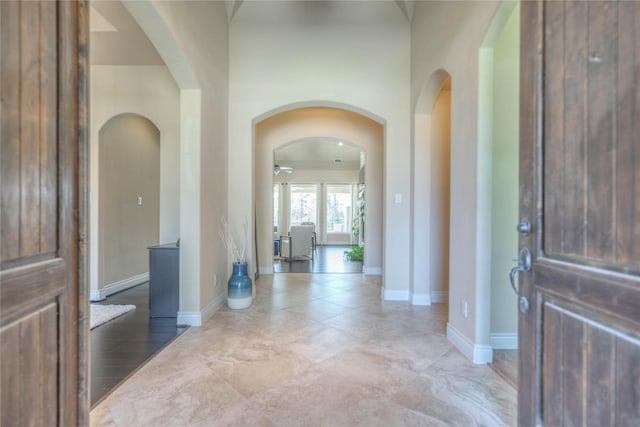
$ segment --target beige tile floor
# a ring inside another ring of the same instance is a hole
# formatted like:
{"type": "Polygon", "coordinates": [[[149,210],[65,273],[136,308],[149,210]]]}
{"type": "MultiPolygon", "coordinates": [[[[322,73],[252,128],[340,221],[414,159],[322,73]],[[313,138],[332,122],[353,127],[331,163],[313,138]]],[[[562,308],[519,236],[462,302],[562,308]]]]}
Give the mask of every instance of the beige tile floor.
{"type": "Polygon", "coordinates": [[[446,340],[445,333],[447,306],[443,304],[421,307],[399,302],[380,302],[380,278],[354,274],[280,274],[273,276],[262,276],[257,282],[256,300],[250,309],[235,311],[223,308],[201,327],[189,329],[91,411],[91,426],[393,426],[512,426],[516,424],[516,391],[489,367],[473,365],[446,340]]]}

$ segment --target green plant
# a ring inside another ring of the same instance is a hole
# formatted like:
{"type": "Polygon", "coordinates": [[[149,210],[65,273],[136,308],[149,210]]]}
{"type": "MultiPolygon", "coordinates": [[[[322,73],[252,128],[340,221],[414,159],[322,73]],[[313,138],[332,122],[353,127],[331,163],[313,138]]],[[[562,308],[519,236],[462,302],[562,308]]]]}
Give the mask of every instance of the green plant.
{"type": "Polygon", "coordinates": [[[364,226],[365,201],[364,198],[364,184],[360,184],[358,189],[357,206],[356,215],[353,216],[352,223],[352,234],[357,238],[359,237],[360,231],[364,226]]]}
{"type": "Polygon", "coordinates": [[[362,246],[357,245],[353,245],[351,250],[349,251],[345,251],[344,253],[346,258],[353,261],[363,261],[364,255],[364,247],[362,246]]]}

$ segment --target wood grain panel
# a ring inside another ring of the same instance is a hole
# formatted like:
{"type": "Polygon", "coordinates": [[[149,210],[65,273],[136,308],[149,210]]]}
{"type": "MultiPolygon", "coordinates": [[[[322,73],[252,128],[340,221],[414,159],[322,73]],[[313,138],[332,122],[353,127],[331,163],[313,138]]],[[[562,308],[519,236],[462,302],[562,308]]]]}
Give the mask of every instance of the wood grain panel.
{"type": "Polygon", "coordinates": [[[79,324],[86,328],[86,283],[80,275],[79,251],[86,251],[85,241],[80,238],[79,221],[79,192],[86,190],[86,165],[79,166],[79,160],[86,160],[87,118],[86,67],[87,63],[87,17],[85,1],[0,1],[1,61],[0,73],[2,96],[1,122],[2,126],[2,193],[0,219],[2,223],[2,253],[0,277],[0,332],[2,344],[2,364],[0,425],[40,426],[55,425],[61,426],[88,425],[86,344],[87,330],[80,331],[79,324]]]}
{"type": "Polygon", "coordinates": [[[57,154],[56,150],[57,134],[55,123],[57,122],[57,52],[56,39],[47,35],[57,33],[56,10],[56,3],[48,1],[40,3],[41,8],[39,33],[40,41],[40,119],[42,123],[40,133],[40,197],[43,202],[41,205],[39,222],[40,230],[40,253],[54,253],[57,248],[57,225],[55,220],[58,207],[57,200],[57,154]]]}
{"type": "MultiPolygon", "coordinates": [[[[564,187],[562,192],[563,197],[555,203],[562,204],[562,216],[557,219],[563,221],[562,232],[562,254],[584,255],[586,246],[586,236],[584,219],[586,214],[585,191],[583,184],[586,179],[586,174],[584,149],[581,144],[586,136],[585,118],[587,101],[584,87],[586,79],[587,69],[585,58],[588,58],[587,43],[588,38],[587,31],[588,2],[573,4],[570,10],[564,12],[564,33],[567,47],[564,58],[565,68],[564,76],[550,76],[551,79],[559,81],[563,88],[564,96],[564,102],[562,106],[565,125],[563,137],[563,165],[562,170],[564,187]]],[[[561,3],[565,8],[567,4],[561,3]]],[[[552,100],[554,95],[550,93],[552,100]]]]}
{"type": "Polygon", "coordinates": [[[616,416],[613,425],[618,426],[637,426],[640,420],[640,343],[636,340],[629,340],[618,338],[616,340],[616,365],[615,400],[616,416]]]}
{"type": "Polygon", "coordinates": [[[562,314],[557,311],[545,307],[543,312],[544,319],[543,324],[555,325],[554,327],[545,329],[543,333],[543,347],[544,351],[542,363],[542,382],[543,405],[542,412],[545,425],[562,425],[563,415],[563,399],[564,397],[562,375],[563,346],[564,330],[562,320],[562,314]],[[555,396],[547,400],[546,396],[555,396]]]}
{"type": "Polygon", "coordinates": [[[19,37],[21,51],[20,64],[20,102],[19,106],[20,114],[20,185],[21,203],[20,238],[19,243],[21,257],[31,256],[39,253],[40,245],[40,188],[40,132],[41,128],[40,117],[40,48],[38,31],[33,31],[40,26],[40,6],[38,2],[19,2],[21,6],[20,17],[33,25],[21,25],[19,37]]]}
{"type": "Polygon", "coordinates": [[[2,201],[2,261],[30,257],[44,253],[55,253],[57,246],[56,236],[57,192],[57,110],[57,39],[49,35],[56,32],[56,3],[48,1],[42,2],[6,2],[2,9],[3,36],[2,41],[2,181],[9,184],[3,188],[2,201]],[[31,25],[18,26],[20,19],[26,19],[31,25]]]}
{"type": "Polygon", "coordinates": [[[7,67],[6,64],[18,64],[20,59],[19,32],[19,2],[2,2],[1,25],[3,36],[0,40],[0,58],[2,70],[0,80],[0,90],[2,102],[0,154],[2,191],[0,196],[1,210],[0,218],[2,239],[0,239],[0,259],[4,261],[17,258],[20,252],[19,246],[20,214],[20,170],[19,166],[20,146],[20,116],[18,107],[20,96],[18,67],[7,67]]]}
{"type": "MultiPolygon", "coordinates": [[[[547,4],[545,18],[547,23],[545,34],[545,44],[548,55],[554,59],[546,64],[545,75],[549,76],[547,82],[551,96],[545,97],[545,110],[549,116],[557,118],[556,120],[548,120],[545,124],[545,130],[546,140],[544,153],[545,165],[545,180],[562,183],[563,177],[563,156],[564,114],[564,93],[562,84],[564,73],[564,58],[565,54],[563,41],[564,35],[563,27],[564,23],[563,2],[552,2],[547,4]]],[[[555,196],[546,197],[545,210],[545,218],[554,218],[553,222],[549,221],[545,224],[544,243],[546,252],[553,253],[562,253],[563,219],[563,213],[562,198],[555,196]]]]}
{"type": "Polygon", "coordinates": [[[588,199],[587,212],[587,257],[607,261],[614,261],[613,238],[615,234],[614,211],[615,202],[612,196],[615,192],[616,184],[613,180],[614,166],[615,134],[613,133],[615,118],[615,85],[617,52],[616,31],[616,10],[615,3],[606,1],[588,2],[589,10],[589,47],[587,95],[588,99],[588,108],[587,123],[588,127],[587,152],[587,164],[589,178],[587,184],[588,199]]]}
{"type": "Polygon", "coordinates": [[[585,341],[585,324],[575,318],[563,315],[562,323],[563,333],[562,368],[564,414],[563,419],[563,423],[557,425],[572,426],[583,426],[583,417],[585,390],[584,378],[585,361],[584,343],[585,341]]]}
{"type": "Polygon", "coordinates": [[[2,363],[2,384],[12,384],[13,388],[3,387],[2,393],[3,407],[0,416],[0,425],[5,426],[57,426],[57,347],[58,343],[57,326],[57,304],[52,302],[44,308],[0,330],[2,355],[13,355],[5,360],[11,363],[2,363]],[[32,351],[35,347],[43,351],[32,351]]]}
{"type": "Polygon", "coordinates": [[[615,358],[615,337],[598,328],[588,327],[588,338],[587,351],[588,369],[586,385],[587,389],[586,425],[594,427],[602,427],[612,425],[612,415],[609,409],[613,403],[613,376],[615,366],[614,362],[615,358]]]}
{"type": "Polygon", "coordinates": [[[617,261],[622,264],[636,264],[640,258],[640,182],[640,152],[639,139],[640,125],[638,121],[640,114],[640,80],[640,69],[636,66],[640,59],[638,51],[640,44],[640,8],[631,2],[620,2],[618,6],[618,39],[617,102],[617,126],[616,131],[617,139],[616,162],[617,166],[615,179],[616,183],[616,223],[617,261]]]}

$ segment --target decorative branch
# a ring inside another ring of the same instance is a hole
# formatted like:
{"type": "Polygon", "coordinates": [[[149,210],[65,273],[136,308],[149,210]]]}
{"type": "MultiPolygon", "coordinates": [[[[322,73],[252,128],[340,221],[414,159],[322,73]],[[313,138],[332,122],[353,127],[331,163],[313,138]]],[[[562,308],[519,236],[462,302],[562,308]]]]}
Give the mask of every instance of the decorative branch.
{"type": "Polygon", "coordinates": [[[248,227],[246,217],[243,223],[244,237],[243,241],[241,243],[241,248],[239,248],[231,231],[228,223],[225,217],[220,218],[221,225],[219,230],[219,234],[233,261],[233,263],[246,263],[246,251],[248,236],[248,227]]]}

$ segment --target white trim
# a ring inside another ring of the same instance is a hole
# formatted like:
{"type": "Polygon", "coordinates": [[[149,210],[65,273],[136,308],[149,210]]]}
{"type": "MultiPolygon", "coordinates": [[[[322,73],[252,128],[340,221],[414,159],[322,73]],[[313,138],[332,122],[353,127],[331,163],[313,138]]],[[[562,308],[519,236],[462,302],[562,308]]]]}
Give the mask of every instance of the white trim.
{"type": "Polygon", "coordinates": [[[202,312],[184,312],[178,311],[177,316],[177,324],[180,325],[198,326],[202,326],[202,312]]]}
{"type": "Polygon", "coordinates": [[[266,267],[259,267],[258,272],[261,275],[272,275],[274,274],[274,270],[273,266],[270,266],[266,267]]]}
{"type": "Polygon", "coordinates": [[[470,360],[475,364],[484,364],[491,363],[493,359],[493,349],[488,345],[481,345],[475,344],[449,323],[447,325],[447,339],[470,360]]]}
{"type": "Polygon", "coordinates": [[[489,342],[493,349],[508,350],[518,349],[518,333],[492,333],[489,337],[489,342]]]}
{"type": "Polygon", "coordinates": [[[100,301],[113,294],[120,292],[138,285],[143,283],[149,281],[149,273],[147,272],[142,274],[128,278],[118,282],[107,285],[101,289],[97,290],[92,290],[90,293],[90,297],[91,301],[100,301]]]}
{"type": "Polygon", "coordinates": [[[413,293],[412,296],[411,301],[412,305],[415,305],[428,306],[432,304],[432,298],[430,294],[428,293],[413,293]]]}
{"type": "Polygon", "coordinates": [[[363,269],[363,273],[366,275],[371,275],[378,276],[382,275],[382,268],[380,267],[370,267],[364,266],[363,269]]]}
{"type": "Polygon", "coordinates": [[[388,290],[385,288],[383,288],[383,300],[390,301],[409,301],[409,290],[388,290]]]}
{"type": "Polygon", "coordinates": [[[98,290],[91,290],[90,293],[90,301],[93,302],[101,301],[105,299],[106,297],[106,293],[103,288],[98,290]]]}
{"type": "Polygon", "coordinates": [[[448,303],[449,298],[449,294],[448,291],[432,291],[430,295],[431,300],[434,304],[437,303],[448,303]]]}
{"type": "Polygon", "coordinates": [[[201,326],[205,322],[222,307],[223,307],[226,301],[226,293],[222,293],[206,305],[204,309],[199,312],[177,312],[177,324],[180,325],[201,326]]]}

